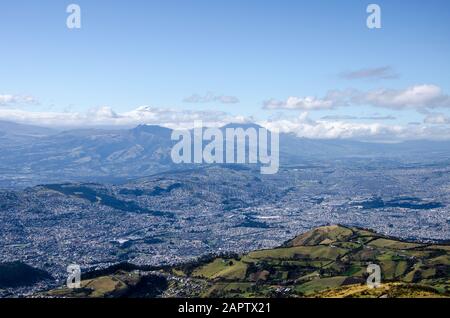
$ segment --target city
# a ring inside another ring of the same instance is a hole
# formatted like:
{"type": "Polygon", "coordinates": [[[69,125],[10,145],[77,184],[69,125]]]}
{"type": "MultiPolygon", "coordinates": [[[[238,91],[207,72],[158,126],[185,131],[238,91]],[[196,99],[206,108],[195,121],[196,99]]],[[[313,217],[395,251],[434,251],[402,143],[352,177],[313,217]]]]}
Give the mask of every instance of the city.
{"type": "Polygon", "coordinates": [[[0,192],[1,202],[1,230],[3,237],[0,248],[4,261],[23,261],[32,266],[46,270],[57,279],[51,284],[60,283],[66,278],[66,267],[73,263],[78,264],[86,271],[103,268],[125,261],[138,265],[171,265],[184,262],[211,253],[228,252],[243,253],[248,251],[275,247],[297,235],[318,226],[336,224],[368,228],[383,234],[420,242],[445,242],[450,235],[449,189],[450,181],[447,166],[395,168],[360,169],[351,165],[345,166],[313,168],[282,168],[279,174],[272,176],[261,176],[256,169],[237,165],[226,168],[215,166],[157,175],[118,186],[91,184],[67,184],[31,187],[25,190],[0,192]],[[135,202],[131,207],[125,202],[135,202]]]}

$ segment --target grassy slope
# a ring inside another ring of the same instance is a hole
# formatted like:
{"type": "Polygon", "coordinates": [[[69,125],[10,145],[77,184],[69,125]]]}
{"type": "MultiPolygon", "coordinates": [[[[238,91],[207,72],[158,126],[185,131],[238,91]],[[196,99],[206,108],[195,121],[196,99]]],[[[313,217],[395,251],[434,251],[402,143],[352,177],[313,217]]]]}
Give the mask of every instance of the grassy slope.
{"type": "Polygon", "coordinates": [[[46,296],[55,297],[70,297],[74,298],[81,297],[90,297],[94,298],[103,297],[118,297],[125,293],[130,287],[136,286],[140,279],[139,275],[134,273],[130,273],[119,271],[113,275],[101,276],[96,278],[84,280],[81,283],[81,289],[72,289],[64,288],[52,290],[47,293],[46,296]]]}
{"type": "MultiPolygon", "coordinates": [[[[361,286],[365,289],[366,271],[368,264],[373,263],[380,265],[382,272],[382,283],[393,288],[389,295],[405,295],[407,288],[416,291],[409,296],[419,297],[421,293],[417,289],[424,288],[423,295],[448,293],[450,290],[449,267],[450,255],[447,245],[429,245],[399,241],[367,230],[337,226],[329,226],[315,229],[293,239],[280,248],[256,251],[244,255],[239,259],[230,259],[218,258],[206,264],[199,265],[190,275],[212,282],[211,288],[205,292],[205,296],[230,297],[243,295],[248,297],[269,296],[304,296],[311,297],[332,295],[323,293],[328,290],[335,290],[344,286],[361,286]],[[401,283],[401,285],[389,285],[395,282],[401,283]],[[393,293],[393,289],[401,292],[393,293]]],[[[366,295],[376,296],[375,291],[366,295]]]]}

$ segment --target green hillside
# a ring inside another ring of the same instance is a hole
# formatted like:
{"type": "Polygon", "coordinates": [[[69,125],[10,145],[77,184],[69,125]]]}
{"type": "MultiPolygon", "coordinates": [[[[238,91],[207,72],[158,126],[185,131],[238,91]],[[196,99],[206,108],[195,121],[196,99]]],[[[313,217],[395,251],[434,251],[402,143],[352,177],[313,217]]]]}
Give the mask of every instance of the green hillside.
{"type": "MultiPolygon", "coordinates": [[[[158,274],[167,279],[167,288],[159,296],[168,297],[184,297],[188,296],[199,297],[445,297],[450,296],[450,250],[448,245],[434,245],[407,242],[384,236],[368,230],[338,226],[327,226],[318,228],[294,238],[278,248],[254,251],[247,254],[204,258],[197,261],[159,270],[158,274]],[[366,284],[367,275],[366,268],[371,263],[381,266],[382,286],[376,289],[369,289],[366,284]]],[[[88,296],[102,295],[93,291],[88,296]]]]}

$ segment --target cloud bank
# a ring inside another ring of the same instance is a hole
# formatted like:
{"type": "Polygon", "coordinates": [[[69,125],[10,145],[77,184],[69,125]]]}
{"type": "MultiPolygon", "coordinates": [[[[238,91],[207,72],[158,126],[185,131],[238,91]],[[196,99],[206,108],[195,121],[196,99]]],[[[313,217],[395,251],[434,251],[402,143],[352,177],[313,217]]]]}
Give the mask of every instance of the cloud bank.
{"type": "Polygon", "coordinates": [[[340,107],[352,105],[357,106],[368,106],[401,110],[402,109],[414,109],[419,110],[439,108],[450,108],[450,96],[444,93],[442,89],[438,86],[430,84],[414,85],[404,89],[379,89],[367,91],[362,91],[353,89],[329,91],[324,98],[310,97],[290,97],[284,101],[279,101],[273,99],[263,102],[263,108],[270,110],[276,109],[297,110],[312,110],[333,109],[340,107]]]}
{"type": "Polygon", "coordinates": [[[292,133],[300,137],[318,139],[353,139],[369,141],[380,141],[387,142],[405,140],[431,139],[434,140],[450,140],[450,129],[449,125],[444,126],[440,125],[428,125],[424,124],[412,125],[389,125],[382,123],[360,123],[332,120],[312,120],[306,112],[294,118],[271,120],[259,123],[268,129],[275,128],[284,133],[292,133]]]}
{"type": "Polygon", "coordinates": [[[241,123],[251,121],[252,117],[237,116],[233,116],[227,113],[219,111],[204,111],[182,110],[167,108],[162,108],[147,106],[142,106],[127,112],[118,113],[109,107],[105,106],[89,110],[85,112],[35,112],[19,109],[4,109],[0,108],[0,120],[4,120],[37,125],[67,128],[90,127],[106,127],[130,127],[142,124],[151,124],[164,126],[172,128],[183,128],[193,126],[194,121],[199,120],[219,126],[232,122],[241,123]]]}
{"type": "Polygon", "coordinates": [[[0,108],[0,120],[6,120],[43,126],[63,128],[67,129],[83,127],[132,127],[142,124],[148,124],[159,125],[175,129],[192,128],[195,120],[202,120],[206,126],[221,126],[231,123],[241,123],[254,122],[268,128],[276,128],[285,133],[292,133],[300,137],[325,139],[342,138],[349,138],[361,140],[392,141],[414,139],[425,139],[450,140],[450,128],[448,117],[442,114],[429,114],[423,123],[411,125],[388,124],[384,122],[367,123],[353,122],[347,118],[332,117],[315,120],[311,118],[307,112],[303,112],[297,116],[281,117],[268,120],[258,121],[250,117],[234,115],[219,111],[199,111],[170,109],[147,106],[142,106],[131,111],[119,113],[114,111],[109,107],[101,107],[84,113],[78,112],[34,112],[18,109],[8,109],[0,108]]]}

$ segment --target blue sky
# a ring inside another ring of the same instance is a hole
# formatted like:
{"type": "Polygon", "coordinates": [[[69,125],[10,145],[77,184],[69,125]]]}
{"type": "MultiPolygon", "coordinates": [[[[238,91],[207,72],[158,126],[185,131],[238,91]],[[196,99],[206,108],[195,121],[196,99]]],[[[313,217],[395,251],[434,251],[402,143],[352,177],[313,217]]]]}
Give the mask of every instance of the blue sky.
{"type": "Polygon", "coordinates": [[[0,84],[0,118],[27,121],[27,114],[36,121],[36,113],[95,113],[94,108],[110,109],[120,116],[144,105],[158,108],[158,115],[170,107],[171,113],[224,112],[229,119],[239,115],[261,121],[297,118],[307,112],[311,122],[326,118],[352,124],[407,125],[413,123],[447,129],[450,103],[448,97],[450,93],[450,2],[444,0],[416,1],[391,0],[387,1],[332,0],[312,1],[203,0],[117,1],[96,0],[50,1],[15,0],[0,2],[1,71],[0,84]],[[371,30],[366,27],[366,6],[376,2],[382,9],[382,29],[371,30]],[[71,2],[81,6],[82,29],[70,31],[66,26],[66,8],[71,2]],[[416,92],[431,95],[421,101],[407,99],[416,92]],[[329,91],[337,91],[344,95],[337,101],[329,95],[329,91]],[[264,107],[264,101],[272,100],[271,107],[264,107]],[[294,103],[287,107],[289,96],[294,103]]]}

